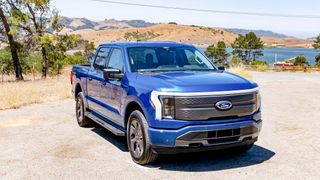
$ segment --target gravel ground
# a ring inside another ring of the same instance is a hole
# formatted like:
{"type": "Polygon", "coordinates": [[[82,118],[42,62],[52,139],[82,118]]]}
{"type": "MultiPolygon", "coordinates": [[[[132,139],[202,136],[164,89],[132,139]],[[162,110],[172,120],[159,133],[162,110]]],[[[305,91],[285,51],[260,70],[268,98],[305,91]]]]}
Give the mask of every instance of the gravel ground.
{"type": "Polygon", "coordinates": [[[252,72],[254,79],[261,87],[263,102],[263,117],[264,123],[260,138],[254,147],[246,153],[236,155],[224,152],[216,153],[199,153],[195,154],[163,156],[156,162],[147,166],[140,166],[132,162],[123,138],[116,137],[100,127],[86,128],[80,128],[76,123],[74,111],[74,101],[70,99],[57,102],[33,105],[19,109],[0,111],[0,179],[127,179],[131,178],[140,179],[262,179],[320,179],[320,86],[320,74],[288,73],[264,73],[252,72]]]}

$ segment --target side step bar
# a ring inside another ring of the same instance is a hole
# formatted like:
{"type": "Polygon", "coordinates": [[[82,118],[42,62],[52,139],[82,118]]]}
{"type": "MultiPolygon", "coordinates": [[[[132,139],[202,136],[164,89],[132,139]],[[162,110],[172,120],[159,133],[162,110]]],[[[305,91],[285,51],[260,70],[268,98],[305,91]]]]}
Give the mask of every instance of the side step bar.
{"type": "Polygon", "coordinates": [[[117,136],[125,136],[125,133],[122,131],[113,126],[106,122],[102,120],[93,114],[89,112],[89,113],[86,114],[86,116],[102,126],[117,136]]]}

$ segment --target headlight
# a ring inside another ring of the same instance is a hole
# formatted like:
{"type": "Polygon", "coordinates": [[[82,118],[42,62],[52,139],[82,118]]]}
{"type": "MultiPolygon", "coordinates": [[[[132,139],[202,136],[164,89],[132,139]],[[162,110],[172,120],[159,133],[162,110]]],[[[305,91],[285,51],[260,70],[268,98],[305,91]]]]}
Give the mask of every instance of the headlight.
{"type": "Polygon", "coordinates": [[[175,110],[174,105],[175,107],[175,101],[174,97],[160,97],[162,105],[162,118],[165,118],[174,119],[175,115],[175,110]]]}

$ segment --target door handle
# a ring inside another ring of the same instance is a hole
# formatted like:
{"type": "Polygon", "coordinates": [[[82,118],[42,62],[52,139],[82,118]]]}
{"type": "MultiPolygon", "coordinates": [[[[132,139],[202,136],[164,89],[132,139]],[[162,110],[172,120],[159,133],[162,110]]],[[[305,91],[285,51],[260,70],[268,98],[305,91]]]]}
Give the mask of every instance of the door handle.
{"type": "Polygon", "coordinates": [[[91,81],[92,81],[92,78],[89,77],[88,80],[91,81]]]}
{"type": "Polygon", "coordinates": [[[105,86],[107,83],[105,82],[100,82],[100,84],[105,86]]]}

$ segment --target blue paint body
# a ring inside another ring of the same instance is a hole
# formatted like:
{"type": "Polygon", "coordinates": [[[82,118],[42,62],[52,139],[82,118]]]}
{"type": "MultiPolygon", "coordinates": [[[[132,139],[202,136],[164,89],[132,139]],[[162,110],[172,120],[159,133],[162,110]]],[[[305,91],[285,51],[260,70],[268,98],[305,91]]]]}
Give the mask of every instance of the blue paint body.
{"type": "Polygon", "coordinates": [[[251,89],[257,87],[257,84],[249,81],[237,75],[227,72],[162,72],[146,74],[131,72],[127,50],[127,48],[134,47],[160,47],[164,46],[173,47],[193,47],[192,45],[169,42],[116,42],[112,43],[101,44],[98,49],[102,47],[118,48],[122,50],[124,62],[124,75],[121,81],[104,80],[102,72],[98,72],[94,69],[92,61],[90,65],[75,65],[72,70],[73,74],[73,92],[76,91],[77,86],[80,86],[85,95],[87,108],[99,114],[101,118],[115,127],[125,132],[126,128],[126,112],[128,104],[135,102],[140,106],[146,118],[148,125],[148,134],[152,145],[156,146],[173,147],[176,139],[180,135],[189,131],[206,130],[216,130],[223,129],[227,127],[240,127],[248,125],[254,125],[261,126],[256,120],[260,120],[260,111],[245,117],[230,119],[229,123],[218,121],[220,119],[200,121],[192,121],[172,119],[156,119],[155,114],[155,109],[150,100],[151,91],[172,92],[213,92],[251,89]]]}

